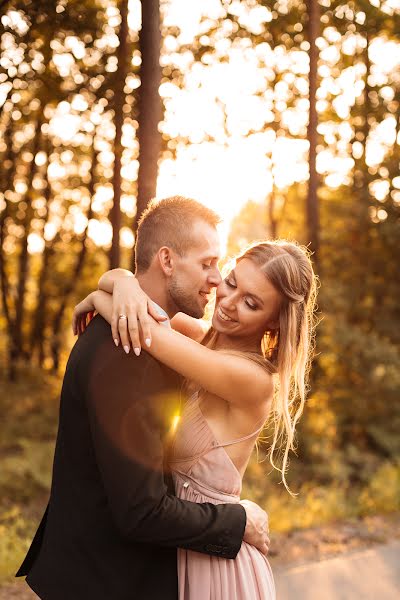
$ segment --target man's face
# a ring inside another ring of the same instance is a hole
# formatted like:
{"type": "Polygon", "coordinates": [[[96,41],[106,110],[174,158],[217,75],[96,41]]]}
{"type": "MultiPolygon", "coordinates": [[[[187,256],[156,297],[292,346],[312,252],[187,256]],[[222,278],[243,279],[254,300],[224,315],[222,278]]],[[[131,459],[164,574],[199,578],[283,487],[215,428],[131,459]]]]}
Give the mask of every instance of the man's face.
{"type": "Polygon", "coordinates": [[[183,312],[195,318],[203,317],[212,289],[219,285],[221,277],[218,267],[218,261],[220,257],[220,246],[218,234],[215,228],[204,221],[200,220],[194,224],[191,234],[193,245],[184,256],[174,255],[175,260],[173,274],[170,279],[168,289],[170,296],[178,311],[183,312]]]}

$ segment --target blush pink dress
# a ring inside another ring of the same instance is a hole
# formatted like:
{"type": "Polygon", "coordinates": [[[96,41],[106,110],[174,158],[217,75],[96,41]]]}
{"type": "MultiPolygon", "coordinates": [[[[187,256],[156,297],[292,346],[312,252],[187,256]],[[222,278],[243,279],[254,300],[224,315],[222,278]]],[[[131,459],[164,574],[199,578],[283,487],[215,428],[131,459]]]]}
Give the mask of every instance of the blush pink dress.
{"type": "MultiPolygon", "coordinates": [[[[176,494],[180,498],[199,503],[210,502],[215,504],[239,502],[242,484],[242,477],[225,450],[225,447],[257,436],[260,430],[242,438],[224,443],[218,443],[201,410],[197,394],[186,403],[173,443],[170,465],[173,473],[176,494]]],[[[274,600],[276,596],[272,572],[266,557],[253,546],[243,542],[236,559],[232,560],[204,554],[188,550],[178,549],[179,600],[274,600]]]]}

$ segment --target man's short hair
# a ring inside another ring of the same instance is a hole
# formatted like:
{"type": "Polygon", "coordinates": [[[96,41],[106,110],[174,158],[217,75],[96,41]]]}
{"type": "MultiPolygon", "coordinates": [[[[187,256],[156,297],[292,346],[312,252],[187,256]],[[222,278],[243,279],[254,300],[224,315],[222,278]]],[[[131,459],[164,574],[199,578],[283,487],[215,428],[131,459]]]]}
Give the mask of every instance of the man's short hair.
{"type": "Polygon", "coordinates": [[[191,234],[194,224],[198,221],[204,221],[215,228],[221,220],[215,212],[202,204],[192,199],[180,196],[174,196],[160,200],[152,200],[140,218],[138,225],[135,251],[136,271],[142,273],[148,270],[155,255],[161,247],[167,246],[183,257],[194,244],[191,234]]]}

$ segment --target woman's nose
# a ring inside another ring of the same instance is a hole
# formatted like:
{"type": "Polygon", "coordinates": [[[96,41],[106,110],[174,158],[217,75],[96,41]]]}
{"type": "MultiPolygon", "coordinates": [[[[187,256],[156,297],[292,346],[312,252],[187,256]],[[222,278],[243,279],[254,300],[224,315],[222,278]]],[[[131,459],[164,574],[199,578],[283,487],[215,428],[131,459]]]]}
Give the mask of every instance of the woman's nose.
{"type": "Polygon", "coordinates": [[[222,309],[228,311],[226,312],[231,312],[235,311],[236,307],[236,300],[235,293],[227,293],[227,294],[222,297],[221,296],[220,304],[222,309]]]}

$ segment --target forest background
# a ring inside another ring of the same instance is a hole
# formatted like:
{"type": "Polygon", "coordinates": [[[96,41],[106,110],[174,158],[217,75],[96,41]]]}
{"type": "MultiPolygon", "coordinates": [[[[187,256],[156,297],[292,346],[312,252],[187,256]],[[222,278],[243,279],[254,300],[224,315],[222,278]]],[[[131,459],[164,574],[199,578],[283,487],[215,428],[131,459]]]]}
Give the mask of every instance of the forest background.
{"type": "Polygon", "coordinates": [[[132,268],[136,221],[152,196],[191,195],[217,210],[226,219],[221,233],[229,257],[250,241],[263,238],[293,238],[312,249],[314,265],[320,279],[318,335],[309,398],[298,432],[298,455],[291,460],[288,482],[297,495],[294,499],[283,488],[265,457],[269,437],[252,461],[246,475],[244,495],[259,502],[269,512],[272,531],[287,531],[336,520],[400,511],[400,308],[399,245],[400,185],[400,5],[398,0],[308,0],[190,0],[0,0],[0,186],[0,276],[1,280],[0,373],[0,581],[13,573],[28,545],[47,499],[58,414],[58,400],[65,361],[74,342],[70,325],[74,304],[96,286],[99,277],[108,267],[132,268]]]}

